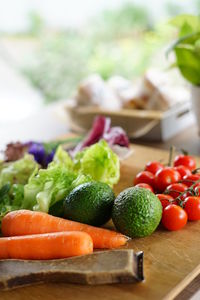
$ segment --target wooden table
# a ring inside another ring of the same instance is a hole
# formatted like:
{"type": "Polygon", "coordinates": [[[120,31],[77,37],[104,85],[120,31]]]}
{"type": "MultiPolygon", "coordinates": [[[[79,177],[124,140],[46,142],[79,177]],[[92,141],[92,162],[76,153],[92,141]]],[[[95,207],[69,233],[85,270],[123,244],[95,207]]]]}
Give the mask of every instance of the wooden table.
{"type": "MultiPolygon", "coordinates": [[[[139,239],[135,239],[129,242],[126,247],[144,251],[144,269],[146,278],[145,282],[134,284],[121,284],[102,286],[86,286],[66,284],[48,284],[37,286],[28,287],[8,292],[0,292],[0,299],[5,300],[12,300],[41,299],[46,299],[50,300],[57,299],[61,300],[67,299],[88,300],[92,299],[119,300],[123,299],[127,300],[142,299],[154,300],[161,299],[169,300],[175,298],[200,272],[200,222],[190,222],[185,228],[180,231],[174,232],[169,232],[159,228],[155,233],[148,237],[139,239]]],[[[115,191],[117,193],[127,187],[131,186],[133,178],[137,172],[143,168],[145,163],[149,160],[162,159],[167,160],[168,154],[166,151],[134,145],[132,155],[121,164],[121,178],[120,183],[116,186],[115,191]]]]}

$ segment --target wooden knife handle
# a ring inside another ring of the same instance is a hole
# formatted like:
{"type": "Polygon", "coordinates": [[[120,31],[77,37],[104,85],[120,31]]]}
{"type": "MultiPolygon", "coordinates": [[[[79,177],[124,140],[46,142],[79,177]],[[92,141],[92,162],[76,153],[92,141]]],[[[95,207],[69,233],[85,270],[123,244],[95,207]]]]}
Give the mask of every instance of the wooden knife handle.
{"type": "Polygon", "coordinates": [[[128,249],[124,250],[97,251],[92,254],[73,258],[43,261],[23,260],[17,260],[13,259],[7,260],[0,260],[0,290],[6,290],[38,283],[51,282],[61,282],[94,285],[100,284],[123,283],[129,283],[143,280],[143,252],[134,253],[133,249],[128,249]]]}

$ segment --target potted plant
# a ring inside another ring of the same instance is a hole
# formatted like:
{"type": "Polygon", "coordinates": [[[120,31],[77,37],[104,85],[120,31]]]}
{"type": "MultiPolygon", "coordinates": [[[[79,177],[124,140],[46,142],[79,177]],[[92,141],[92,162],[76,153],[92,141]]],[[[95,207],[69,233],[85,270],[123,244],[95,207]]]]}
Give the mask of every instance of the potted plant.
{"type": "Polygon", "coordinates": [[[191,98],[194,112],[196,116],[198,126],[200,132],[200,16],[190,15],[179,15],[171,20],[170,23],[178,28],[178,37],[171,46],[169,50],[174,52],[175,56],[175,62],[173,66],[177,66],[183,76],[191,85],[191,98]]]}

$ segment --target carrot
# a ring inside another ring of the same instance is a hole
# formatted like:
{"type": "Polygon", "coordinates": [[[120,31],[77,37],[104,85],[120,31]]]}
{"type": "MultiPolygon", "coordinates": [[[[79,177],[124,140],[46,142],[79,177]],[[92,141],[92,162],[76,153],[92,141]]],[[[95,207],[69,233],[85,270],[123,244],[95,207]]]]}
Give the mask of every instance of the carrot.
{"type": "Polygon", "coordinates": [[[64,258],[81,255],[88,254],[93,252],[93,243],[91,237],[87,234],[83,232],[74,231],[72,232],[61,232],[41,234],[30,235],[10,237],[6,237],[0,238],[0,259],[7,259],[11,258],[20,259],[51,259],[64,258]]]}
{"type": "Polygon", "coordinates": [[[127,240],[127,237],[117,232],[80,223],[56,217],[47,214],[42,212],[35,212],[27,210],[19,210],[8,213],[2,220],[2,234],[5,236],[14,236],[34,234],[54,232],[65,231],[83,231],[89,234],[93,240],[94,248],[116,248],[125,244],[127,240]]]}

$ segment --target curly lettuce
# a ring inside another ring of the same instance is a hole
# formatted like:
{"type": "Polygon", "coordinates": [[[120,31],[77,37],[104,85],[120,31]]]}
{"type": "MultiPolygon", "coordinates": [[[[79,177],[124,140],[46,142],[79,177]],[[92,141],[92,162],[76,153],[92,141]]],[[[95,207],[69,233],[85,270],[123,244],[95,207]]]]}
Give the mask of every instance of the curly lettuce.
{"type": "Polygon", "coordinates": [[[5,163],[1,163],[0,168],[0,223],[5,214],[11,211],[21,209],[24,197],[24,186],[28,181],[30,177],[34,175],[34,173],[38,171],[38,165],[35,161],[32,155],[26,154],[23,158],[18,160],[14,162],[5,163]]]}
{"type": "Polygon", "coordinates": [[[85,148],[81,151],[76,154],[73,161],[67,152],[60,146],[58,148],[55,154],[53,161],[50,165],[60,164],[69,170],[73,170],[75,173],[91,177],[91,180],[100,181],[106,183],[112,187],[115,184],[119,181],[120,175],[120,164],[118,156],[114,153],[105,140],[102,140],[97,143],[89,147],[85,148]]]}
{"type": "Polygon", "coordinates": [[[101,141],[91,146],[76,154],[74,161],[74,169],[81,174],[90,175],[93,180],[103,182],[107,184],[111,187],[119,181],[120,175],[120,164],[118,156],[112,151],[105,140],[101,140],[101,141]]]}
{"type": "Polygon", "coordinates": [[[61,145],[57,147],[57,149],[54,156],[53,160],[50,164],[51,166],[55,165],[59,165],[58,164],[63,166],[67,169],[69,170],[73,170],[74,163],[73,162],[73,161],[67,152],[63,149],[61,145]]]}
{"type": "Polygon", "coordinates": [[[27,183],[29,178],[35,170],[38,170],[38,165],[33,156],[25,153],[24,157],[14,162],[8,163],[6,163],[2,166],[0,174],[0,187],[1,187],[8,183],[13,184],[17,183],[18,184],[25,184],[27,183]]]}
{"type": "Polygon", "coordinates": [[[5,214],[11,211],[20,209],[22,204],[22,202],[24,195],[24,186],[20,184],[16,184],[10,185],[12,184],[8,183],[6,184],[0,188],[0,224],[1,226],[1,221],[5,214]]]}
{"type": "Polygon", "coordinates": [[[59,164],[51,165],[46,169],[40,169],[38,173],[28,181],[24,188],[24,196],[23,207],[27,209],[39,210],[45,212],[49,212],[49,207],[53,205],[57,202],[64,198],[67,194],[72,184],[73,180],[77,177],[75,173],[67,169],[66,167],[59,164]]]}

